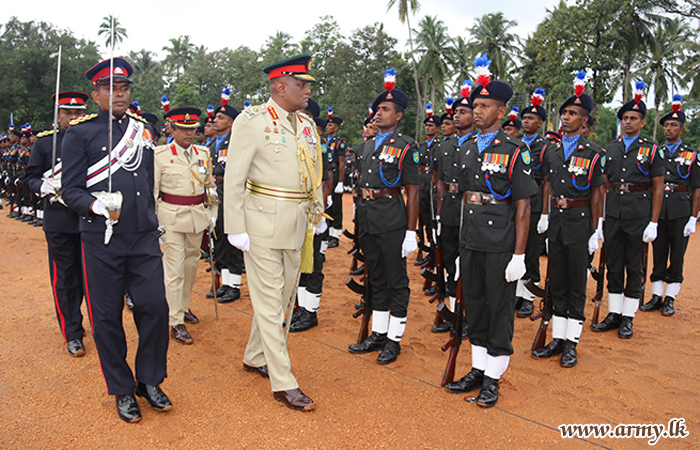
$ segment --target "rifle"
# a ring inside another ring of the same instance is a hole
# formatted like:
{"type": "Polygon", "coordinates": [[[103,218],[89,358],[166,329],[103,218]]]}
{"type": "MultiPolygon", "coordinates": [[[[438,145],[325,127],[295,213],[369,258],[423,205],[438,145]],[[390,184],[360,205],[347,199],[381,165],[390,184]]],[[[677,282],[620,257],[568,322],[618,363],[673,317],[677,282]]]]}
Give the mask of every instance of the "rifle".
{"type": "Polygon", "coordinates": [[[209,258],[210,266],[209,270],[211,271],[212,275],[212,287],[213,297],[215,308],[216,318],[218,321],[218,302],[216,293],[219,286],[217,286],[217,276],[214,264],[213,252],[214,230],[213,224],[212,224],[210,219],[210,226],[208,232],[209,233],[208,246],[209,258]]]}
{"type": "Polygon", "coordinates": [[[347,251],[347,254],[351,254],[353,258],[351,265],[351,271],[358,269],[358,261],[364,263],[364,257],[361,252],[359,244],[359,233],[357,223],[357,217],[353,218],[354,228],[354,232],[352,233],[345,229],[342,232],[344,236],[353,241],[353,245],[350,250],[347,251]]]}
{"type": "Polygon", "coordinates": [[[541,318],[542,319],[531,348],[531,352],[544,347],[546,339],[548,325],[552,315],[552,306],[550,297],[549,276],[549,258],[548,261],[545,282],[545,288],[543,289],[536,285],[531,279],[524,285],[528,290],[536,296],[541,298],[540,305],[540,310],[536,313],[530,316],[530,320],[534,321],[541,318]]]}
{"type": "Polygon", "coordinates": [[[454,376],[457,356],[463,339],[462,334],[465,319],[464,314],[464,307],[462,295],[462,281],[461,276],[457,282],[457,290],[455,306],[455,312],[449,310],[444,302],[438,305],[437,311],[445,321],[451,322],[452,326],[450,333],[450,339],[440,348],[443,352],[450,348],[450,351],[446,367],[441,384],[441,387],[454,381],[454,376]]]}
{"type": "Polygon", "coordinates": [[[371,287],[369,276],[368,264],[365,264],[364,273],[361,280],[365,284],[359,284],[351,277],[345,282],[346,286],[352,291],[362,296],[361,303],[361,307],[353,313],[354,320],[362,314],[362,319],[357,342],[359,344],[363,342],[369,335],[370,327],[370,323],[373,307],[371,287]]]}
{"type": "Polygon", "coordinates": [[[639,301],[640,306],[644,304],[644,300],[646,283],[648,266],[648,260],[649,244],[645,242],[644,246],[643,257],[643,264],[642,275],[641,288],[640,303],[639,301]]]}
{"type": "Polygon", "coordinates": [[[428,301],[431,304],[438,300],[438,309],[435,316],[434,325],[439,325],[443,323],[444,319],[439,310],[440,305],[444,304],[444,300],[446,296],[445,269],[443,263],[441,244],[439,237],[436,236],[434,248],[435,270],[434,274],[427,266],[423,268],[420,273],[423,278],[428,281],[437,285],[437,292],[430,297],[428,301]]]}
{"type": "Polygon", "coordinates": [[[596,280],[597,284],[596,292],[592,298],[592,300],[595,304],[591,322],[591,326],[595,325],[599,323],[599,313],[601,305],[604,287],[605,261],[605,255],[604,244],[601,248],[599,256],[599,263],[598,268],[591,271],[592,277],[596,280]]]}

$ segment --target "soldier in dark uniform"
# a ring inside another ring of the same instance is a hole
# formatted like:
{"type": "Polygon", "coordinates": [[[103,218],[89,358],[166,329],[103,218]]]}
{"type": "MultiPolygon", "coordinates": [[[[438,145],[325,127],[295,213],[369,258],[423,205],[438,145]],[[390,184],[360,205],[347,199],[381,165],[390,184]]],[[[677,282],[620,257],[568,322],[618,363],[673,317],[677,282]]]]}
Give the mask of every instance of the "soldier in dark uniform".
{"type": "Polygon", "coordinates": [[[26,184],[26,169],[29,163],[31,152],[31,146],[30,137],[32,133],[31,126],[28,122],[22,128],[22,136],[20,139],[20,144],[21,148],[18,153],[16,164],[16,185],[18,192],[18,205],[22,214],[15,219],[24,222],[28,222],[34,218],[34,209],[31,194],[26,184]]]}
{"type": "Polygon", "coordinates": [[[590,114],[582,121],[581,128],[581,136],[588,140],[591,133],[592,133],[594,125],[595,125],[595,118],[591,115],[590,114]]]}
{"type": "MultiPolygon", "coordinates": [[[[446,285],[450,311],[454,311],[457,291],[455,278],[457,257],[459,256],[459,236],[462,196],[459,191],[459,181],[461,170],[461,161],[462,149],[466,147],[467,140],[474,134],[473,112],[469,97],[471,90],[471,86],[468,82],[461,90],[462,97],[456,100],[454,104],[453,122],[457,133],[451,138],[440,143],[435,154],[433,166],[437,174],[437,217],[439,237],[442,248],[443,264],[448,275],[446,285]]],[[[446,321],[441,324],[432,326],[432,331],[436,333],[448,332],[451,328],[451,323],[446,321]]]]}
{"type": "Polygon", "coordinates": [[[671,316],[675,313],[674,302],[680,291],[683,276],[684,256],[687,249],[688,237],[695,232],[698,213],[700,209],[700,156],[697,152],[684,143],[681,136],[684,130],[685,114],[681,109],[681,96],[677,94],[673,96],[672,111],[661,118],[660,123],[663,127],[666,141],[659,155],[663,152],[665,164],[664,196],[660,213],[657,239],[653,243],[654,266],[650,279],[652,283],[652,297],[648,303],[639,308],[644,311],[652,311],[660,309],[662,315],[671,316]],[[664,299],[664,283],[666,283],[666,295],[664,299]]]}
{"type": "MultiPolygon", "coordinates": [[[[217,132],[217,136],[211,143],[209,147],[213,166],[213,174],[215,179],[217,193],[219,200],[217,218],[215,224],[215,260],[221,271],[221,285],[216,294],[218,303],[230,303],[240,298],[240,291],[241,281],[244,265],[242,252],[237,248],[231,245],[224,234],[224,187],[223,183],[228,153],[231,128],[234,120],[239,114],[238,110],[228,104],[231,91],[225,87],[222,91],[222,105],[216,108],[214,112],[214,126],[217,132]]],[[[208,297],[213,297],[213,293],[208,293],[208,297]]]]}
{"type": "Polygon", "coordinates": [[[663,199],[665,164],[665,153],[654,142],[640,137],[640,130],[646,123],[645,117],[646,107],[642,99],[643,82],[637,82],[635,97],[620,108],[617,115],[621,122],[623,137],[606,146],[606,159],[604,170],[608,180],[608,190],[604,224],[605,260],[607,268],[608,314],[602,323],[591,326],[594,331],[603,332],[618,328],[618,338],[629,339],[633,337],[633,320],[641,301],[642,272],[644,247],[657,237],[658,220],[663,199]]]}
{"type": "Polygon", "coordinates": [[[328,152],[330,157],[332,156],[333,173],[332,182],[333,187],[332,200],[328,213],[332,218],[329,223],[329,231],[328,248],[336,248],[339,244],[339,239],[342,232],[343,212],[342,197],[344,190],[343,181],[347,146],[345,141],[337,135],[339,127],[343,120],[341,117],[334,116],[332,108],[328,108],[328,119],[326,127],[328,152]]]}
{"type": "Polygon", "coordinates": [[[63,171],[62,186],[63,199],[81,218],[79,224],[81,236],[85,289],[92,331],[109,394],[115,395],[119,418],[127,422],[137,422],[142,416],[134,394],[145,398],[153,408],[159,411],[171,410],[172,404],[159,386],[167,375],[168,323],[168,307],[163,279],[162,254],[159,247],[154,195],[153,136],[149,126],[139,117],[127,112],[130,98],[129,76],[134,72],[129,63],[121,58],[114,58],[111,72],[110,60],[102,61],[87,71],[85,76],[95,84],[92,97],[99,107],[98,113],[73,121],[67,131],[62,144],[63,171]],[[126,360],[127,350],[122,320],[124,290],[131,294],[134,304],[132,311],[139,335],[138,348],[135,356],[136,388],[133,373],[126,360]],[[113,80],[113,117],[109,118],[110,100],[110,80],[113,80]],[[109,149],[108,128],[111,119],[113,149],[109,149]],[[110,172],[112,192],[108,190],[110,172]]]}
{"type": "MultiPolygon", "coordinates": [[[[433,115],[432,105],[426,105],[426,112],[428,116],[423,122],[426,134],[426,141],[419,144],[419,152],[420,156],[419,165],[419,222],[418,237],[421,242],[429,242],[432,238],[432,224],[436,206],[435,195],[435,187],[433,183],[433,171],[432,167],[434,152],[439,142],[437,135],[440,128],[440,121],[439,117],[433,115]]],[[[421,266],[428,261],[429,255],[422,259],[417,259],[415,264],[421,266]]]]}
{"type": "Polygon", "coordinates": [[[365,143],[362,153],[357,155],[358,185],[360,196],[357,206],[359,241],[369,273],[373,298],[372,334],[361,343],[350,345],[349,350],[353,353],[381,352],[377,359],[379,364],[388,364],[395,361],[400,352],[400,342],[405,330],[408,303],[410,295],[409,280],[406,270],[406,258],[417,248],[416,225],[418,214],[418,171],[419,153],[417,144],[413,139],[398,132],[397,127],[408,104],[408,96],[403,92],[393,88],[395,83],[395,70],[391,69],[385,72],[385,91],[376,98],[372,106],[374,113],[373,119],[380,131],[372,140],[365,143]],[[406,204],[400,186],[405,188],[407,195],[406,204]]]}
{"type": "Polygon", "coordinates": [[[501,120],[507,113],[506,104],[513,94],[512,88],[504,82],[490,80],[488,65],[490,61],[483,55],[475,60],[478,77],[470,97],[475,123],[479,129],[477,136],[470,138],[462,151],[459,189],[464,192],[463,216],[460,233],[460,273],[463,278],[462,292],[472,354],[472,370],[459,380],[445,385],[450,392],[467,392],[480,388],[476,403],[483,407],[493,407],[498,401],[499,380],[507,368],[513,351],[512,342],[514,323],[515,282],[525,274],[525,251],[529,227],[530,197],[537,192],[537,186],[531,178],[530,154],[525,144],[506,135],[500,128],[501,120]]]}
{"type": "Polygon", "coordinates": [[[518,139],[518,137],[522,128],[522,121],[518,117],[519,109],[517,106],[513,106],[510,112],[507,120],[503,122],[502,127],[503,131],[514,139],[518,139]]]}
{"type": "Polygon", "coordinates": [[[587,118],[594,105],[590,96],[582,93],[566,100],[560,108],[563,135],[561,144],[546,146],[542,153],[542,175],[544,179],[544,204],[537,228],[540,233],[549,230],[549,293],[553,308],[552,327],[552,341],[544,347],[531,352],[534,358],[546,358],[561,354],[560,365],[567,368],[577,365],[577,347],[585,319],[586,287],[588,276],[588,255],[598,249],[598,235],[594,227],[602,213],[603,192],[599,187],[606,183],[602,169],[604,150],[581,136],[581,125],[587,118]]]}
{"type": "Polygon", "coordinates": [[[453,109],[454,99],[449,96],[446,100],[446,109],[445,113],[440,116],[441,132],[443,136],[443,140],[446,140],[452,137],[456,132],[453,121],[453,109]]]}
{"type": "Polygon", "coordinates": [[[530,198],[531,210],[528,238],[525,254],[527,271],[524,277],[517,282],[516,297],[517,316],[522,318],[530,316],[533,312],[533,303],[535,296],[524,286],[529,279],[538,284],[540,280],[540,257],[544,241],[543,236],[539,234],[536,226],[542,212],[543,198],[542,194],[543,182],[541,160],[541,155],[549,142],[538,133],[547,117],[547,111],[540,105],[544,102],[545,92],[542,88],[537,88],[531,97],[531,105],[524,108],[520,113],[524,134],[522,140],[528,146],[531,158],[532,176],[539,188],[537,194],[530,198]]]}
{"type": "MultiPolygon", "coordinates": [[[[57,193],[61,191],[62,166],[61,161],[61,144],[71,121],[83,117],[88,95],[82,92],[67,91],[58,93],[58,124],[60,128],[40,133],[32,149],[32,153],[27,171],[27,183],[30,190],[39,198],[43,198],[45,215],[43,226],[47,243],[50,276],[55,308],[59,325],[70,355],[76,357],[84,356],[82,315],[80,310],[84,293],[82,271],[80,235],[78,224],[79,218],[76,213],[57,200],[57,193]],[[55,140],[55,160],[52,159],[54,138],[55,140]]],[[[54,105],[56,95],[51,96],[54,105]]]]}

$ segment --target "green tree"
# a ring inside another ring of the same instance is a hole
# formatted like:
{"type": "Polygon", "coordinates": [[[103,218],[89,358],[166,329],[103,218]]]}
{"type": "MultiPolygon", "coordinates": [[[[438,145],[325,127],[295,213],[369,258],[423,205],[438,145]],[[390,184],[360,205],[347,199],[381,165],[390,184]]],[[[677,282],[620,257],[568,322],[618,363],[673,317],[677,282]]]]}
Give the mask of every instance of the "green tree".
{"type": "Polygon", "coordinates": [[[419,30],[416,34],[417,52],[420,56],[418,68],[418,75],[423,81],[423,91],[425,94],[425,98],[421,99],[423,104],[428,102],[428,92],[430,93],[429,98],[430,102],[435,106],[436,96],[436,90],[439,94],[443,94],[445,82],[448,77],[449,70],[448,57],[449,53],[444,51],[451,46],[451,40],[448,35],[447,28],[444,23],[433,16],[426,16],[419,23],[419,30]]]}
{"type": "Polygon", "coordinates": [[[124,39],[128,37],[126,29],[119,23],[119,17],[114,17],[111,15],[103,17],[103,22],[99,25],[98,34],[99,36],[105,35],[105,46],[108,50],[112,45],[112,31],[111,33],[112,25],[114,28],[114,47],[117,48],[122,43],[124,39]]]}
{"type": "Polygon", "coordinates": [[[472,59],[486,52],[492,62],[490,69],[493,79],[504,79],[508,73],[507,67],[513,64],[520,51],[520,38],[509,31],[517,25],[516,20],[507,20],[502,12],[486,14],[476,19],[474,25],[468,29],[470,36],[467,47],[472,59]]]}
{"type": "Polygon", "coordinates": [[[156,60],[156,56],[152,51],[142,50],[138,52],[130,52],[127,57],[135,71],[132,77],[133,83],[131,87],[131,97],[132,101],[138,101],[142,112],[149,112],[160,116],[161,108],[160,97],[166,93],[163,74],[162,64],[156,60]]]}
{"type": "Polygon", "coordinates": [[[274,36],[269,36],[260,51],[263,66],[265,66],[293,56],[299,53],[299,46],[293,42],[293,39],[291,35],[285,32],[277,31],[274,36]]]}
{"type": "Polygon", "coordinates": [[[447,87],[449,94],[445,97],[454,95],[465,80],[469,80],[473,78],[469,70],[470,65],[473,60],[469,55],[468,43],[463,36],[458,36],[452,40],[452,45],[448,46],[446,50],[446,57],[450,66],[450,73],[455,74],[452,80],[453,84],[447,87]]]}
{"type": "Polygon", "coordinates": [[[180,77],[180,70],[184,74],[193,58],[193,54],[195,50],[195,46],[190,40],[190,36],[185,35],[177,38],[173,38],[169,39],[170,45],[162,48],[167,54],[165,66],[171,70],[171,74],[177,81],[180,77]]]}

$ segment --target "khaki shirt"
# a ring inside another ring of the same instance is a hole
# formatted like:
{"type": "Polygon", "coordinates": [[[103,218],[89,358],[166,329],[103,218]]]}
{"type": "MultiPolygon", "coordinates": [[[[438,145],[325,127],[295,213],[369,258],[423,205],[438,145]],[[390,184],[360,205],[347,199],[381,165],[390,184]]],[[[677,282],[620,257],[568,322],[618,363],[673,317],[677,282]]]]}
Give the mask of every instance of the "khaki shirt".
{"type": "Polygon", "coordinates": [[[209,215],[204,203],[193,205],[177,205],[166,202],[159,198],[161,193],[180,196],[198,196],[204,194],[206,188],[197,178],[206,183],[207,175],[201,171],[199,167],[206,168],[211,172],[211,165],[207,148],[202,146],[191,146],[187,150],[189,154],[189,163],[184,153],[185,150],[174,142],[170,144],[160,146],[155,149],[154,168],[154,193],[156,201],[156,213],[160,227],[164,225],[166,231],[185,233],[198,233],[206,229],[209,223],[209,215]]]}
{"type": "MultiPolygon", "coordinates": [[[[301,169],[297,151],[300,145],[304,145],[313,161],[313,168],[317,180],[321,181],[322,159],[316,160],[316,146],[320,144],[315,125],[305,114],[295,113],[296,133],[287,117],[288,113],[270,98],[266,104],[253,106],[243,111],[235,120],[232,128],[229,149],[229,160],[224,179],[224,193],[225,234],[238,234],[247,232],[253,244],[273,249],[301,249],[308,226],[309,201],[293,201],[263,197],[252,194],[246,190],[246,181],[250,180],[265,187],[312,191],[311,177],[304,163],[301,169]],[[304,183],[303,175],[308,176],[304,183]]],[[[322,188],[319,184],[316,193],[317,201],[323,204],[322,188]]]]}

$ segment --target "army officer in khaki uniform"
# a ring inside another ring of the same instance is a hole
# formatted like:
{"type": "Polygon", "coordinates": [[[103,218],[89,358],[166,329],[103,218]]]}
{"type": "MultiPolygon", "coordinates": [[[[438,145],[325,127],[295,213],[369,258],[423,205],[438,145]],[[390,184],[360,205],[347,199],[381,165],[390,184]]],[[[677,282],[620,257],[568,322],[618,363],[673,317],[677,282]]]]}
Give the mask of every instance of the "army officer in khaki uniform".
{"type": "Polygon", "coordinates": [[[249,341],[244,355],[244,369],[269,378],[276,399],[292,409],[308,411],[314,408],[314,402],[300,390],[291,369],[283,323],[285,312],[297,287],[300,269],[311,272],[313,264],[313,233],[325,232],[321,183],[322,156],[320,142],[314,122],[307,116],[298,112],[307,107],[309,94],[308,82],[316,81],[307,73],[311,57],[303,55],[268,66],[263,71],[269,75],[271,98],[264,104],[245,109],[233,123],[229,152],[237,163],[226,168],[224,184],[225,231],[231,244],[244,251],[247,280],[254,313],[249,341]]]}
{"type": "Polygon", "coordinates": [[[170,110],[165,116],[170,119],[173,142],[156,148],[154,164],[154,192],[156,200],[156,213],[160,227],[164,227],[165,232],[162,236],[163,246],[163,259],[166,295],[169,306],[169,323],[173,340],[183,344],[192,344],[193,340],[185,326],[185,321],[193,323],[199,321],[189,310],[190,294],[198,266],[202,236],[209,223],[209,215],[205,209],[206,199],[205,188],[211,184],[211,163],[207,147],[193,145],[194,137],[199,121],[200,110],[192,107],[178,107],[170,110]]]}

